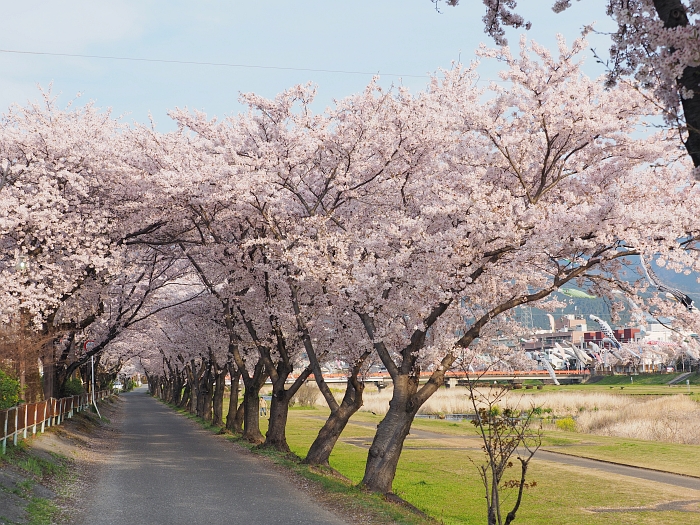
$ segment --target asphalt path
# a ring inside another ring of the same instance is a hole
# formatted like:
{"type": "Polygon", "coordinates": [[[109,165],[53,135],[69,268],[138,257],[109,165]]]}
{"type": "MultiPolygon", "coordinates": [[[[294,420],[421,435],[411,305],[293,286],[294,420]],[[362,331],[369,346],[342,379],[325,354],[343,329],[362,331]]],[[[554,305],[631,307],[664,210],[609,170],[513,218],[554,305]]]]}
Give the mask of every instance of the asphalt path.
{"type": "Polygon", "coordinates": [[[250,525],[265,524],[345,525],[344,521],[321,507],[293,485],[291,481],[262,461],[213,436],[191,421],[179,415],[146,394],[144,389],[123,395],[125,416],[120,426],[121,436],[119,445],[101,474],[81,522],[85,525],[112,525],[120,523],[146,523],[150,525],[243,524],[250,525]]]}

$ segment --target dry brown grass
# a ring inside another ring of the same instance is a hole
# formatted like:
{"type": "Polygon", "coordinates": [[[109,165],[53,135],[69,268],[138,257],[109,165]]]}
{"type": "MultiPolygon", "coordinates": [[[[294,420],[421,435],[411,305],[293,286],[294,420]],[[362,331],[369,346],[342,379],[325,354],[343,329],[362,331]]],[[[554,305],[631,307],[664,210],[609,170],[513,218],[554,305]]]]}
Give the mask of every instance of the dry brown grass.
{"type": "MultiPolygon", "coordinates": [[[[551,414],[563,417],[569,415],[575,416],[584,411],[615,410],[624,408],[630,404],[630,396],[601,393],[590,393],[570,392],[535,394],[529,394],[518,391],[512,391],[505,394],[501,404],[505,407],[525,409],[531,407],[539,407],[551,409],[551,414]]],[[[442,389],[435,393],[419,410],[419,414],[456,414],[473,413],[474,409],[467,389],[457,388],[448,390],[442,389]]],[[[366,392],[364,396],[364,405],[361,410],[372,412],[376,414],[385,414],[388,409],[392,393],[391,389],[387,389],[381,392],[366,392]]],[[[477,399],[488,394],[490,389],[477,389],[477,399]]]]}
{"type": "Polygon", "coordinates": [[[576,425],[577,431],[604,435],[683,444],[700,444],[700,404],[683,395],[663,396],[663,397],[630,403],[622,409],[614,410],[603,410],[581,413],[576,419],[576,425]]]}
{"type": "MultiPolygon", "coordinates": [[[[594,392],[566,392],[531,394],[509,391],[499,403],[503,407],[524,409],[532,407],[542,407],[545,416],[563,417],[570,416],[575,418],[577,432],[683,444],[700,444],[700,404],[683,395],[652,397],[594,392]]],[[[419,410],[419,414],[462,414],[475,412],[467,389],[438,390],[419,410]]],[[[391,388],[380,392],[365,392],[363,410],[381,415],[387,412],[392,393],[391,388]]]]}
{"type": "Polygon", "coordinates": [[[293,397],[291,405],[295,405],[305,407],[311,407],[318,404],[321,393],[317,386],[313,384],[306,383],[300,387],[294,397],[293,397]]]}

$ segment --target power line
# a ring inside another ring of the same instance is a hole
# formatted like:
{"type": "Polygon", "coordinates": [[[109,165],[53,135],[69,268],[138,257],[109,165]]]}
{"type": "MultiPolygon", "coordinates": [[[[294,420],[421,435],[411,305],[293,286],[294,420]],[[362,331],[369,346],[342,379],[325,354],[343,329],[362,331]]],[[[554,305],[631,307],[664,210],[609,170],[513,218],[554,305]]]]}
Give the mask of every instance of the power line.
{"type": "MultiPolygon", "coordinates": [[[[398,77],[419,78],[423,79],[430,78],[430,75],[403,74],[360,71],[305,68],[257,65],[253,64],[239,64],[220,62],[210,62],[177,60],[113,56],[42,52],[16,50],[0,49],[0,53],[46,56],[101,59],[110,60],[173,64],[194,65],[256,69],[279,70],[309,72],[332,73],[356,75],[374,75],[398,77]]],[[[480,83],[485,82],[508,83],[507,81],[487,79],[479,79],[475,81],[480,83]]]]}
{"type": "MultiPolygon", "coordinates": [[[[219,62],[208,62],[177,60],[111,56],[78,54],[43,52],[0,49],[0,53],[15,54],[81,58],[127,61],[157,63],[213,66],[224,67],[258,69],[295,71],[329,73],[347,74],[356,75],[379,75],[379,72],[373,72],[323,69],[270,66],[246,64],[239,64],[219,62]]],[[[429,75],[402,74],[390,73],[381,73],[381,76],[403,77],[416,78],[429,78],[429,75]]]]}

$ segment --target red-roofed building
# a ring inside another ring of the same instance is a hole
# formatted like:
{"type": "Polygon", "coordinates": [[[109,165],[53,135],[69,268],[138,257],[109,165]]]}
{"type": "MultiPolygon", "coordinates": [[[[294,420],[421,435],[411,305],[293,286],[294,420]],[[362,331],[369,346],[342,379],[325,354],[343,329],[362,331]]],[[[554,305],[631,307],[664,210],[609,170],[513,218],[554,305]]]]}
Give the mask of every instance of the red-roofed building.
{"type": "MultiPolygon", "coordinates": [[[[637,341],[640,337],[640,328],[625,328],[623,329],[619,329],[613,330],[615,337],[621,343],[628,343],[637,341]]],[[[606,336],[600,331],[589,331],[584,333],[584,342],[587,343],[592,342],[602,346],[603,344],[603,340],[606,336]]]]}

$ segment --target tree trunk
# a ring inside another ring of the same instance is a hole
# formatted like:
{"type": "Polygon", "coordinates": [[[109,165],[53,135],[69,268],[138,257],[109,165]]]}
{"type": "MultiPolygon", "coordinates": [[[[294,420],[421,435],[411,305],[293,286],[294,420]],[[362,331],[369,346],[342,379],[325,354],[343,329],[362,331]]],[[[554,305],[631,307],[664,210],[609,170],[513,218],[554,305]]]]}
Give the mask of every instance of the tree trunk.
{"type": "Polygon", "coordinates": [[[213,398],[213,392],[214,388],[213,381],[213,376],[210,374],[206,374],[205,378],[202,382],[202,386],[203,392],[200,392],[201,404],[200,402],[201,409],[201,413],[197,415],[208,422],[212,422],[213,398]]]}
{"type": "Polygon", "coordinates": [[[198,385],[197,392],[197,402],[196,406],[195,413],[198,417],[203,418],[205,413],[204,408],[205,402],[205,398],[207,394],[207,387],[206,383],[202,380],[200,380],[198,385]]]}
{"type": "Polygon", "coordinates": [[[183,381],[180,370],[176,369],[176,373],[173,379],[173,389],[172,398],[171,402],[176,406],[180,405],[183,392],[183,381]]]}
{"type": "MultiPolygon", "coordinates": [[[[688,136],[685,145],[695,167],[700,167],[700,66],[687,66],[684,70],[682,76],[677,81],[678,89],[684,88],[695,93],[692,98],[681,98],[682,106],[688,132],[688,136]]],[[[657,13],[664,24],[665,28],[672,29],[676,27],[685,27],[689,25],[689,20],[684,6],[681,0],[653,0],[657,13]]]]}
{"type": "Polygon", "coordinates": [[[244,417],[245,413],[245,408],[243,403],[241,403],[236,411],[232,431],[238,434],[243,434],[244,417]]]}
{"type": "Polygon", "coordinates": [[[54,375],[52,379],[53,391],[50,397],[54,397],[58,398],[63,397],[64,390],[66,381],[68,380],[72,371],[68,372],[67,361],[71,353],[74,349],[74,342],[75,334],[72,330],[67,336],[67,339],[63,346],[59,356],[54,359],[53,368],[54,375]]]}
{"type": "Polygon", "coordinates": [[[259,444],[264,441],[264,437],[260,431],[259,424],[259,418],[260,402],[259,397],[261,389],[265,383],[267,376],[266,369],[261,359],[257,361],[253,370],[253,374],[249,375],[247,372],[243,372],[244,368],[239,366],[239,370],[242,370],[241,376],[245,386],[243,403],[244,411],[243,423],[244,425],[242,437],[252,443],[259,444]]]}
{"type": "MultiPolygon", "coordinates": [[[[20,392],[24,394],[26,391],[26,371],[25,348],[21,346],[18,350],[19,355],[18,364],[18,373],[20,385],[20,392]]],[[[25,402],[30,402],[29,400],[25,402]]]]}
{"type": "Polygon", "coordinates": [[[204,395],[202,395],[202,412],[200,416],[207,422],[212,422],[213,418],[213,406],[214,390],[216,378],[216,364],[213,358],[210,349],[209,358],[206,362],[205,371],[203,375],[201,383],[204,391],[204,395]]]}
{"type": "Polygon", "coordinates": [[[259,424],[259,409],[260,411],[259,394],[260,390],[265,381],[253,383],[252,381],[250,386],[246,385],[243,402],[244,410],[244,425],[243,438],[252,443],[259,444],[264,441],[264,437],[260,431],[259,424]]]}
{"type": "Polygon", "coordinates": [[[54,386],[54,390],[51,397],[62,398],[65,389],[65,385],[69,378],[66,372],[65,366],[59,365],[57,364],[54,368],[55,375],[53,383],[54,386]]]}
{"type": "Polygon", "coordinates": [[[52,358],[45,358],[42,362],[44,370],[43,381],[43,388],[44,400],[54,396],[55,392],[55,378],[56,374],[55,370],[55,366],[53,362],[48,360],[52,358]]]}
{"type": "Polygon", "coordinates": [[[188,410],[191,414],[195,414],[196,412],[198,400],[197,401],[198,393],[197,379],[196,375],[197,375],[195,364],[193,359],[187,369],[188,371],[188,381],[190,385],[190,397],[189,401],[188,410]]]}
{"type": "Polygon", "coordinates": [[[190,386],[187,382],[184,386],[183,394],[179,404],[178,405],[179,408],[183,408],[187,406],[189,406],[190,400],[190,394],[191,388],[190,386]]]}
{"type": "Polygon", "coordinates": [[[156,397],[158,389],[157,387],[158,381],[158,376],[152,375],[147,375],[149,394],[152,396],[156,397]]]}
{"type": "Polygon", "coordinates": [[[357,382],[355,378],[350,377],[348,380],[344,397],[340,405],[334,410],[333,410],[311,446],[303,462],[308,464],[328,466],[330,455],[341,434],[345,428],[349,420],[361,407],[363,403],[362,398],[364,388],[364,384],[357,382]]]}
{"type": "Polygon", "coordinates": [[[240,386],[240,372],[229,365],[229,372],[231,376],[231,386],[229,406],[226,422],[226,429],[235,433],[242,433],[242,421],[237,418],[239,406],[238,405],[238,399],[240,386]]]}
{"type": "Polygon", "coordinates": [[[156,395],[159,399],[163,399],[163,377],[158,375],[157,380],[157,391],[156,395]]]}
{"type": "Polygon", "coordinates": [[[163,399],[168,403],[172,402],[172,398],[174,390],[173,381],[169,375],[165,375],[163,379],[163,399]]]}
{"type": "Polygon", "coordinates": [[[270,405],[269,425],[265,441],[261,446],[267,448],[272,448],[285,453],[290,451],[286,438],[286,425],[288,417],[289,403],[293,394],[286,390],[282,390],[274,393],[270,405]]]}
{"type": "Polygon", "coordinates": [[[418,378],[406,375],[400,375],[394,379],[394,391],[387,414],[378,426],[372,445],[369,450],[364,477],[361,484],[370,490],[386,494],[392,492],[392,484],[405,439],[409,433],[412,422],[420,406],[413,401],[413,397],[418,387],[418,378]]]}
{"type": "Polygon", "coordinates": [[[341,404],[339,408],[331,414],[328,418],[312,444],[303,462],[308,464],[328,466],[330,455],[341,434],[345,428],[351,416],[357,411],[353,407],[341,404]]]}
{"type": "Polygon", "coordinates": [[[202,370],[199,375],[197,383],[198,389],[197,416],[209,422],[212,422],[213,386],[214,376],[212,373],[212,362],[209,360],[202,362],[202,370]]]}
{"type": "Polygon", "coordinates": [[[288,360],[280,360],[276,369],[275,380],[273,384],[273,393],[270,408],[270,413],[268,430],[263,446],[273,448],[282,452],[290,452],[288,444],[286,440],[286,425],[288,417],[289,405],[292,398],[307,379],[311,372],[311,368],[308,366],[289,388],[285,388],[287,379],[292,370],[292,366],[287,366],[288,360]]]}
{"type": "Polygon", "coordinates": [[[227,370],[224,366],[216,376],[216,382],[214,390],[213,405],[213,425],[218,426],[224,426],[223,415],[223,403],[225,388],[225,378],[227,374],[227,370]]]}

